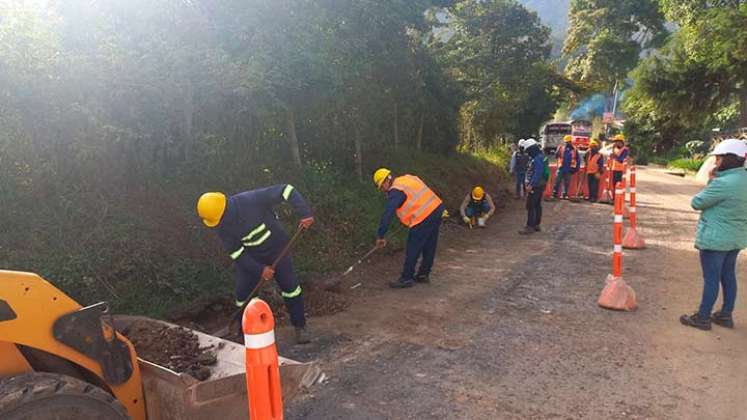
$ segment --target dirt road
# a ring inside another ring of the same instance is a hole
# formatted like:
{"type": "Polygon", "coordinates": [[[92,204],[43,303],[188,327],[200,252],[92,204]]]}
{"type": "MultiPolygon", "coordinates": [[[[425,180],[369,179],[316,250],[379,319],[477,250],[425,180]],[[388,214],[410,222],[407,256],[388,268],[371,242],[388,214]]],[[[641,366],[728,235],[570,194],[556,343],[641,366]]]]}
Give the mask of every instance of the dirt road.
{"type": "MultiPolygon", "coordinates": [[[[689,198],[701,188],[693,182],[652,168],[639,170],[640,231],[650,246],[646,251],[626,251],[624,277],[638,294],[640,309],[633,314],[600,310],[595,303],[610,268],[611,234],[611,206],[560,202],[545,203],[545,232],[526,238],[516,235],[525,218],[520,202],[511,203],[484,231],[467,231],[451,226],[444,236],[432,284],[391,291],[385,283],[398,275],[401,257],[381,258],[351,279],[349,284],[363,282],[363,286],[346,292],[350,308],[334,316],[313,318],[310,322],[319,338],[306,350],[282,349],[285,356],[320,360],[329,381],[314,387],[308,395],[287,407],[287,418],[295,419],[747,419],[747,292],[741,288],[735,316],[737,327],[733,332],[715,326],[709,333],[680,326],[678,315],[695,310],[700,299],[701,277],[697,254],[692,245],[697,214],[689,208],[689,198]]],[[[747,279],[747,264],[741,259],[738,277],[747,279]]]]}

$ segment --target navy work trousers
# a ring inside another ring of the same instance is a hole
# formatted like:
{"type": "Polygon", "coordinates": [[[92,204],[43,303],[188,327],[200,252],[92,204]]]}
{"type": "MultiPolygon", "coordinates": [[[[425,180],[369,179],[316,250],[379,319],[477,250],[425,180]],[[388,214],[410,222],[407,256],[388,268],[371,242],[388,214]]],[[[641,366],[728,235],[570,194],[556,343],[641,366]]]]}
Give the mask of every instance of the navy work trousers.
{"type": "Polygon", "coordinates": [[[726,315],[730,315],[734,309],[737,293],[736,266],[737,258],[740,250],[724,251],[700,250],[700,258],[704,282],[703,293],[701,303],[699,310],[699,316],[703,319],[707,319],[711,317],[711,312],[719,294],[719,285],[723,291],[723,305],[720,313],[726,315]]]}
{"type": "Polygon", "coordinates": [[[570,185],[573,175],[570,171],[566,172],[562,171],[558,169],[554,185],[553,192],[553,196],[557,198],[560,194],[561,181],[563,188],[563,196],[567,196],[569,192],[570,185]]]}
{"type": "Polygon", "coordinates": [[[430,216],[424,221],[410,229],[409,232],[406,247],[406,255],[403,270],[401,276],[403,280],[412,280],[414,277],[416,264],[419,258],[422,257],[418,271],[418,275],[425,276],[429,275],[433,265],[438,243],[439,230],[442,220],[440,216],[442,212],[442,207],[436,210],[439,216],[430,216]]]}
{"type": "Polygon", "coordinates": [[[534,188],[527,196],[526,202],[527,216],[527,227],[535,227],[540,226],[542,217],[542,199],[545,189],[545,185],[534,188]]]}
{"type": "MultiPolygon", "coordinates": [[[[283,294],[287,294],[294,293],[299,287],[299,283],[295,275],[291,258],[288,254],[277,264],[274,277],[283,294]]],[[[287,308],[290,315],[291,324],[296,327],[304,327],[306,322],[304,311],[303,292],[295,296],[290,298],[283,296],[287,308]]],[[[236,275],[236,296],[237,302],[242,302],[248,299],[249,295],[256,286],[260,278],[252,279],[252,276],[244,275],[236,275]]],[[[254,257],[257,261],[268,266],[272,265],[275,257],[260,258],[254,257]]],[[[237,270],[242,269],[236,263],[237,270]]]]}
{"type": "Polygon", "coordinates": [[[589,201],[594,202],[598,201],[598,195],[600,180],[595,176],[599,174],[588,174],[587,179],[588,183],[589,197],[589,201]]]}

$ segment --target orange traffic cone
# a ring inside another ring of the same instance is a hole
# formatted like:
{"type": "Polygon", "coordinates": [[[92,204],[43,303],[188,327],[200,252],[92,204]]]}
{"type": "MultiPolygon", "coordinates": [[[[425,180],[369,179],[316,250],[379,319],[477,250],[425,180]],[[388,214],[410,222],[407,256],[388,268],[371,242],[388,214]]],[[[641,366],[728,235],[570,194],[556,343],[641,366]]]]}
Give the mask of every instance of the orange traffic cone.
{"type": "Polygon", "coordinates": [[[249,416],[252,420],[283,420],[283,413],[282,394],[280,380],[278,355],[275,340],[274,330],[275,322],[272,312],[268,304],[259,298],[251,300],[244,310],[242,322],[245,345],[246,382],[248,394],[249,416]]]}
{"type": "Polygon", "coordinates": [[[623,212],[623,205],[625,184],[623,182],[616,184],[615,199],[614,236],[614,248],[612,264],[612,273],[607,277],[605,286],[598,300],[598,305],[604,308],[618,310],[634,311],[637,307],[636,296],[634,290],[626,284],[622,277],[622,266],[623,254],[622,250],[623,212]]]}
{"type": "Polygon", "coordinates": [[[630,225],[625,235],[622,244],[624,249],[642,249],[646,247],[644,239],[640,236],[637,230],[636,183],[636,168],[633,164],[630,169],[630,179],[631,183],[630,194],[630,225]]]}

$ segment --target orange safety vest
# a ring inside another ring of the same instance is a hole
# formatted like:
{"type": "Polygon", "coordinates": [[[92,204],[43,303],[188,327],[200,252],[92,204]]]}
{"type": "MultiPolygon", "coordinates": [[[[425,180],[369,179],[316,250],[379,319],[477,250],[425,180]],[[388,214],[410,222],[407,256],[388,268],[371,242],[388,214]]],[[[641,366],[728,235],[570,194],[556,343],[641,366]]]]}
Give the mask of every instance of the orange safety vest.
{"type": "Polygon", "coordinates": [[[601,155],[598,151],[596,154],[590,156],[587,163],[587,173],[590,174],[595,174],[599,172],[599,166],[598,162],[601,157],[601,155]]]}
{"type": "Polygon", "coordinates": [[[619,149],[613,148],[610,158],[612,165],[612,170],[618,172],[625,171],[628,161],[627,156],[622,163],[617,158],[618,155],[622,154],[623,150],[627,150],[627,146],[619,149]]]}
{"type": "MultiPolygon", "coordinates": [[[[558,167],[562,166],[562,161],[564,157],[565,148],[565,144],[559,147],[558,152],[557,154],[560,160],[559,165],[558,167]]],[[[577,168],[576,167],[576,160],[577,154],[575,148],[576,147],[571,146],[572,150],[573,148],[574,153],[572,153],[572,158],[570,167],[573,169],[577,168]]]]}
{"type": "Polygon", "coordinates": [[[442,204],[442,200],[418,177],[411,175],[404,175],[394,179],[391,188],[401,191],[406,195],[406,199],[400,208],[398,208],[396,213],[402,224],[411,228],[417,225],[423,221],[442,204]]]}

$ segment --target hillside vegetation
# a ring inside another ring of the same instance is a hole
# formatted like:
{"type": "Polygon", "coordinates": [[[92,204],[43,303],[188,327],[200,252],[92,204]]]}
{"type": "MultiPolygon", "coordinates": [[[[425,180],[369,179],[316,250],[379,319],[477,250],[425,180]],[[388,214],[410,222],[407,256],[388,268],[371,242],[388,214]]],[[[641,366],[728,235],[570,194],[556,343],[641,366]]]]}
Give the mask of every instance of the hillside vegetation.
{"type": "MultiPolygon", "coordinates": [[[[107,298],[117,309],[159,315],[203,296],[232,293],[230,265],[213,232],[202,226],[194,211],[196,198],[204,191],[237,192],[264,185],[289,182],[297,186],[313,205],[319,221],[298,249],[297,262],[302,273],[335,271],[371,244],[384,198],[371,186],[370,174],[378,165],[420,175],[443,194],[452,208],[473,183],[482,183],[497,191],[506,157],[503,142],[535,130],[555,109],[559,96],[549,77],[549,31],[535,16],[513,1],[461,2],[406,0],[363,2],[276,0],[174,2],[170,0],[96,1],[0,0],[0,198],[0,268],[39,272],[85,304],[107,298]],[[434,28],[443,25],[435,13],[449,14],[450,40],[434,37],[434,28]]],[[[292,224],[289,208],[279,215],[292,224]]]]}

